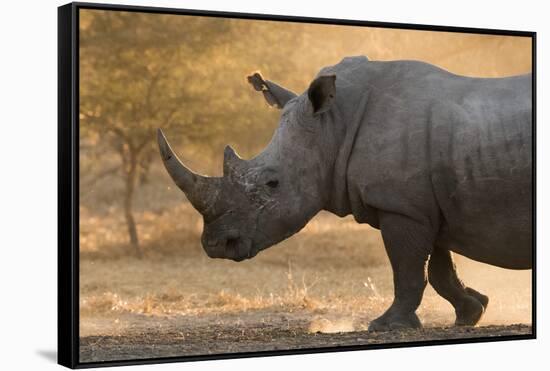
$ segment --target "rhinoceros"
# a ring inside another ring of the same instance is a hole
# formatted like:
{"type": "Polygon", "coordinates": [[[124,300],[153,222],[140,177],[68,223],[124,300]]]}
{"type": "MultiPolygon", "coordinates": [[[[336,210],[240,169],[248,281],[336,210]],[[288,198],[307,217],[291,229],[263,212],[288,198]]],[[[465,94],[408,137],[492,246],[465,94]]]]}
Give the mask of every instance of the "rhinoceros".
{"type": "Polygon", "coordinates": [[[389,309],[369,324],[369,331],[382,331],[423,326],[416,313],[428,281],[443,298],[454,306],[457,325],[476,325],[486,310],[488,297],[464,284],[458,276],[453,259],[453,252],[477,261],[509,269],[531,269],[533,236],[532,221],[532,75],[528,74],[503,78],[474,78],[456,75],[430,64],[418,61],[371,61],[363,56],[345,58],[335,65],[323,68],[301,96],[266,79],[258,73],[249,76],[248,81],[256,91],[261,92],[269,104],[281,109],[279,125],[265,150],[250,160],[241,159],[229,145],[224,150],[223,177],[207,177],[192,172],[176,157],[160,128],[157,135],[160,153],[167,171],[205,221],[201,241],[208,256],[243,261],[298,232],[322,209],[342,217],[351,214],[358,223],[366,223],[380,230],[393,272],[394,299],[389,309]]]}

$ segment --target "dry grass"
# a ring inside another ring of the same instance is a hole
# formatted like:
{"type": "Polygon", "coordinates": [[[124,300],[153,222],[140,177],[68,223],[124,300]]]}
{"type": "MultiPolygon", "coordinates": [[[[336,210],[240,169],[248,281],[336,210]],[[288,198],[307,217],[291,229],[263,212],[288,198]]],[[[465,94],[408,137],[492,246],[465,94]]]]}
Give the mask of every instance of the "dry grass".
{"type": "MultiPolygon", "coordinates": [[[[123,233],[115,234],[117,223],[124,223],[114,214],[99,218],[81,218],[83,231],[81,245],[81,334],[113,333],[120,330],[120,320],[132,315],[130,322],[143,320],[150,324],[161,318],[177,316],[196,316],[231,313],[235,314],[258,310],[266,310],[292,317],[293,313],[309,313],[311,332],[327,332],[361,330],[391,303],[393,293],[391,271],[384,252],[379,232],[367,226],[355,223],[352,218],[340,218],[322,212],[300,233],[277,246],[263,252],[252,260],[239,263],[207,258],[199,243],[201,221],[197,213],[184,204],[169,211],[155,215],[144,213],[139,215],[139,219],[146,257],[140,260],[129,256],[123,233]],[[94,232],[108,229],[112,235],[94,232]],[[106,245],[98,245],[100,234],[106,245]],[[189,222],[171,224],[175,220],[189,222]]],[[[481,324],[531,323],[531,290],[530,271],[510,271],[481,264],[461,258],[457,262],[465,282],[491,296],[491,304],[481,324]]],[[[452,325],[454,316],[452,307],[428,286],[419,314],[427,326],[452,325]]]]}

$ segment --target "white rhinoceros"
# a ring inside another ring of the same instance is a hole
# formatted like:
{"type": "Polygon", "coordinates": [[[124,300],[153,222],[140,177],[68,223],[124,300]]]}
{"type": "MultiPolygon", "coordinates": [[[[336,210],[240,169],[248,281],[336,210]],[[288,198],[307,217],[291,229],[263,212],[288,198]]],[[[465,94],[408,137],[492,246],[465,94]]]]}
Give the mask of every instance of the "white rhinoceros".
{"type": "Polygon", "coordinates": [[[203,245],[208,256],[242,261],[298,232],[321,209],[343,216],[352,214],[357,221],[380,229],[393,270],[395,299],[389,309],[368,327],[375,331],[422,326],[415,312],[419,305],[427,282],[456,309],[456,325],[474,325],[480,320],[489,301],[486,296],[464,285],[457,276],[452,256],[455,252],[481,262],[512,269],[531,269],[533,236],[532,215],[532,74],[503,78],[472,78],[455,75],[432,65],[416,61],[371,62],[366,57],[349,57],[334,66],[323,68],[304,93],[297,95],[255,74],[248,78],[254,89],[262,92],[269,104],[282,108],[280,123],[267,149],[251,160],[241,160],[229,146],[225,149],[223,177],[206,177],[193,173],[178,160],[159,129],[158,138],[161,155],[169,174],[204,218],[203,245]]]}

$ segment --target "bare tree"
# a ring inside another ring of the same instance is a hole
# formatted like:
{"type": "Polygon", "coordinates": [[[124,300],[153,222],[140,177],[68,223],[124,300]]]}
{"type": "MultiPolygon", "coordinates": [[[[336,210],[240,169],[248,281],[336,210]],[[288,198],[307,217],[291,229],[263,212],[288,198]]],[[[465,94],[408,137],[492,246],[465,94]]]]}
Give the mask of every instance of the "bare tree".
{"type": "Polygon", "coordinates": [[[189,72],[185,67],[186,58],[195,57],[215,46],[226,25],[220,21],[215,29],[204,27],[202,18],[185,19],[181,17],[162,15],[155,17],[137,13],[93,11],[85,13],[81,23],[81,65],[80,120],[87,125],[81,125],[81,135],[96,133],[120,158],[119,166],[109,169],[107,174],[118,173],[123,177],[125,191],[122,203],[131,246],[138,257],[142,256],[138,232],[133,212],[133,201],[140,179],[145,179],[153,157],[155,132],[156,127],[168,129],[176,122],[194,121],[189,107],[194,101],[186,89],[189,72]]]}

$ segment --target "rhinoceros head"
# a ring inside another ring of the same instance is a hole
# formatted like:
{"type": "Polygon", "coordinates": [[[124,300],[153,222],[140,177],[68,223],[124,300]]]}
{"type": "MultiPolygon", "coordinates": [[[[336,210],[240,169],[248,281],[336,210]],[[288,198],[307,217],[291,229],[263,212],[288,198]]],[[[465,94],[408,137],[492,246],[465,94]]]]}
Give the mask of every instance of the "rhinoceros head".
{"type": "Polygon", "coordinates": [[[282,109],[279,125],[271,141],[264,151],[250,160],[242,160],[229,145],[224,150],[223,177],[208,177],[196,174],[182,164],[170,147],[162,131],[158,130],[158,140],[161,156],[168,172],[176,184],[187,196],[192,205],[203,215],[204,227],[201,242],[207,254],[214,258],[224,258],[239,261],[253,257],[260,251],[279,242],[300,230],[322,208],[326,200],[328,171],[323,153],[320,125],[320,116],[329,109],[335,95],[335,75],[317,77],[306,92],[299,96],[269,81],[265,81],[258,73],[247,78],[256,91],[261,91],[269,104],[282,109]]]}

